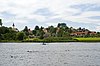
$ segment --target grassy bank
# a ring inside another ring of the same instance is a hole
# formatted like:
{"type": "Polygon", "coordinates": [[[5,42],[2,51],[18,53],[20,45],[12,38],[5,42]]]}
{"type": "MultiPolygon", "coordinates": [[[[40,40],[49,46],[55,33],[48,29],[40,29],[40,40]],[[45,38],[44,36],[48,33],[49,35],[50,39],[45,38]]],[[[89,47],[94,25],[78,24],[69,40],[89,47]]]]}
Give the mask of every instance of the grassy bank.
{"type": "Polygon", "coordinates": [[[26,39],[22,41],[24,42],[73,42],[77,41],[71,38],[61,37],[48,37],[50,38],[40,39],[36,38],[30,39],[26,39]]]}
{"type": "Polygon", "coordinates": [[[19,43],[23,41],[15,40],[0,40],[0,43],[13,43],[14,42],[15,43],[19,43]]]}
{"type": "Polygon", "coordinates": [[[73,38],[78,42],[100,42],[100,38],[94,38],[90,37],[92,38],[73,38]]]}
{"type": "Polygon", "coordinates": [[[91,38],[93,37],[89,38],[72,38],[66,37],[68,38],[64,37],[51,37],[43,39],[35,38],[30,38],[32,39],[28,38],[21,41],[17,40],[0,40],[0,42],[100,42],[100,38],[91,38]]]}

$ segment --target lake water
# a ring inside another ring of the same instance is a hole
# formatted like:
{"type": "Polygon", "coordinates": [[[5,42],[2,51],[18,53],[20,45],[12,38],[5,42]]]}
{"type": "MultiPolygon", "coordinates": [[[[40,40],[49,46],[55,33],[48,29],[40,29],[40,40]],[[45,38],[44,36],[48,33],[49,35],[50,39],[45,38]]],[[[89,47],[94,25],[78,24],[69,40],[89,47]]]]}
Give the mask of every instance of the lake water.
{"type": "Polygon", "coordinates": [[[47,43],[47,45],[42,45],[42,43],[0,43],[0,66],[100,66],[100,43],[81,43],[75,42],[77,43],[47,43]]]}

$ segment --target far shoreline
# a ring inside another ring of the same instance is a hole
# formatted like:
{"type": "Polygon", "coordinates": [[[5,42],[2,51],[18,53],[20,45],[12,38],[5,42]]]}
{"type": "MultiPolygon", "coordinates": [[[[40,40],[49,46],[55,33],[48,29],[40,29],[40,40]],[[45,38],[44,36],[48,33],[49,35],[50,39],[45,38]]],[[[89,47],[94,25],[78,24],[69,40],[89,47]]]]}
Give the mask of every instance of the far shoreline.
{"type": "Polygon", "coordinates": [[[44,43],[42,42],[47,43],[64,43],[77,42],[81,42],[92,43],[97,42],[95,43],[100,42],[100,38],[95,38],[91,37],[89,38],[79,38],[65,39],[58,40],[54,39],[50,39],[50,37],[48,40],[44,39],[46,40],[42,39],[37,39],[33,40],[35,39],[22,40],[0,40],[0,43],[44,43]]]}
{"type": "MultiPolygon", "coordinates": [[[[100,43],[100,41],[68,41],[66,42],[43,42],[46,43],[100,43]]],[[[42,42],[0,42],[1,43],[44,43],[42,42]]]]}

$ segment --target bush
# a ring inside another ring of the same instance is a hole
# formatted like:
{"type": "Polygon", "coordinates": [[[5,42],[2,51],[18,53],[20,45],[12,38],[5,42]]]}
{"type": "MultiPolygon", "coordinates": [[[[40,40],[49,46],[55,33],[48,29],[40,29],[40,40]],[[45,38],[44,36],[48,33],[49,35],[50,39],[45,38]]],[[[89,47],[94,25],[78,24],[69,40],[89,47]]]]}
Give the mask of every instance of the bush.
{"type": "Polygon", "coordinates": [[[22,32],[18,32],[16,36],[16,39],[19,40],[23,40],[25,36],[26,35],[22,32]]]}

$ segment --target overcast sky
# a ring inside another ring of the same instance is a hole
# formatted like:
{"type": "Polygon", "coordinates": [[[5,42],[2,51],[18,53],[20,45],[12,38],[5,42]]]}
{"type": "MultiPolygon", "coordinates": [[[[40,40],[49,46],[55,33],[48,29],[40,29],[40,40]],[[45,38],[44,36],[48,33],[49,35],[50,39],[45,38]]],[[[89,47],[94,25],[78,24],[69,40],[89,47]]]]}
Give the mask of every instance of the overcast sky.
{"type": "Polygon", "coordinates": [[[100,31],[100,0],[0,0],[0,18],[3,19],[3,25],[8,26],[12,26],[13,23],[15,23],[16,27],[21,30],[22,29],[24,29],[24,26],[28,26],[29,28],[34,29],[34,26],[37,25],[46,27],[51,25],[55,26],[59,23],[62,23],[63,22],[67,24],[67,26],[71,26],[76,28],[80,27],[87,28],[93,31],[100,31]]]}

